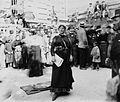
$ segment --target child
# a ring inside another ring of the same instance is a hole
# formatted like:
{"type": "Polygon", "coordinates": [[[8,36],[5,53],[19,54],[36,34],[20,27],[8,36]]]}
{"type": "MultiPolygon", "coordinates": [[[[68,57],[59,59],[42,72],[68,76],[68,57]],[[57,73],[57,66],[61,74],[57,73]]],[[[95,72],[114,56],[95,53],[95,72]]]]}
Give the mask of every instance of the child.
{"type": "Polygon", "coordinates": [[[8,37],[5,44],[5,56],[6,68],[11,67],[13,67],[13,53],[11,41],[8,37]]]}
{"type": "Polygon", "coordinates": [[[99,70],[99,64],[101,61],[100,54],[100,50],[97,44],[97,42],[94,42],[93,45],[94,47],[92,49],[91,54],[93,58],[92,59],[93,65],[93,69],[95,69],[99,70]]]}

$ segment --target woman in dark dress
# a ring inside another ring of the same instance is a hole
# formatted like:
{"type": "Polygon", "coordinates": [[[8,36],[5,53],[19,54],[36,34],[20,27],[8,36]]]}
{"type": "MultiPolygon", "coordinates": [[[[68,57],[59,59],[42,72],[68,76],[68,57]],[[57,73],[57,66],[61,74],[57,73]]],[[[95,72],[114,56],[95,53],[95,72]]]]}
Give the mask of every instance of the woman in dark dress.
{"type": "Polygon", "coordinates": [[[51,45],[51,52],[53,64],[52,74],[51,87],[51,92],[55,93],[53,95],[52,101],[53,101],[59,96],[62,94],[67,94],[70,90],[71,88],[72,90],[72,84],[74,81],[72,74],[72,71],[70,65],[70,61],[72,58],[71,56],[70,58],[71,52],[71,45],[69,40],[66,34],[65,35],[66,27],[64,25],[60,25],[58,29],[59,31],[59,35],[54,37],[51,45]],[[54,63],[56,59],[55,58],[55,54],[56,54],[64,60],[61,66],[59,67],[54,63]]]}

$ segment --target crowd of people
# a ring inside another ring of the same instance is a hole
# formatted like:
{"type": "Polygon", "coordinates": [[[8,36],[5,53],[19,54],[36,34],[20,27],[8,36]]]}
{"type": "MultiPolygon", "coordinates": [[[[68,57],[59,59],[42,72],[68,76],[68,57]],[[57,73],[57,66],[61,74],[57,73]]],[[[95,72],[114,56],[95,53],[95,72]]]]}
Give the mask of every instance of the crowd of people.
{"type": "Polygon", "coordinates": [[[97,18],[103,19],[101,18],[109,18],[110,15],[108,14],[110,13],[109,10],[108,6],[105,1],[102,1],[101,3],[98,1],[97,0],[94,6],[92,3],[89,3],[89,7],[87,9],[87,16],[86,21],[89,17],[89,19],[93,19],[93,17],[96,21],[97,18]]]}
{"type": "MultiPolygon", "coordinates": [[[[0,65],[2,67],[16,67],[20,69],[21,68],[26,68],[32,63],[29,63],[30,58],[38,60],[39,61],[35,63],[41,62],[42,63],[41,66],[50,65],[52,64],[51,49],[52,39],[53,41],[54,36],[55,36],[59,34],[59,30],[55,27],[51,27],[46,25],[41,25],[43,26],[39,26],[35,29],[31,28],[26,28],[22,29],[18,27],[16,31],[16,33],[15,35],[13,30],[11,30],[9,31],[9,35],[1,37],[1,52],[2,56],[4,55],[0,65]],[[39,58],[37,58],[38,56],[39,53],[39,58]]],[[[84,22],[82,22],[81,21],[80,26],[68,25],[65,27],[65,32],[67,36],[69,36],[70,43],[72,47],[71,55],[73,56],[73,61],[71,62],[71,66],[80,66],[80,69],[86,69],[92,65],[92,62],[94,62],[93,66],[95,67],[96,65],[96,59],[94,58],[98,58],[97,61],[97,70],[98,68],[99,70],[99,66],[103,67],[107,66],[105,64],[105,60],[107,56],[107,49],[109,44],[109,40],[111,40],[111,37],[114,36],[114,32],[111,25],[105,26],[90,26],[86,27],[84,22]]],[[[96,68],[92,68],[95,69],[96,69],[96,68]]]]}
{"type": "MultiPolygon", "coordinates": [[[[46,58],[50,56],[50,42],[51,29],[44,26],[44,29],[43,27],[36,29],[26,28],[22,28],[16,27],[16,32],[13,30],[9,30],[8,35],[6,31],[6,35],[1,32],[0,40],[1,44],[1,48],[0,46],[1,51],[0,53],[2,57],[1,56],[0,67],[2,68],[15,67],[13,68],[22,69],[20,68],[24,69],[28,68],[32,70],[31,72],[33,72],[32,68],[30,67],[35,67],[36,65],[35,73],[40,72],[38,75],[42,75],[42,70],[45,64],[51,64],[50,59],[51,58],[46,58]],[[37,69],[41,70],[41,72],[39,71],[37,71],[37,69]]],[[[56,31],[54,30],[53,30],[55,35],[56,31]]]]}

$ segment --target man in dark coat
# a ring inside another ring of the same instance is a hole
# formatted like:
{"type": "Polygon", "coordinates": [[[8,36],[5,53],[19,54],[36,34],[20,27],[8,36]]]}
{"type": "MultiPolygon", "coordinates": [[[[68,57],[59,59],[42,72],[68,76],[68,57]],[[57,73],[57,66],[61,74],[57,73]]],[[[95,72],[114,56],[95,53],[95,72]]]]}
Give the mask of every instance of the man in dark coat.
{"type": "Polygon", "coordinates": [[[112,61],[112,78],[119,74],[120,62],[120,42],[119,44],[120,40],[120,22],[116,24],[115,24],[113,28],[115,32],[115,36],[113,38],[112,36],[111,43],[109,40],[109,43],[107,55],[108,58],[106,59],[106,63],[109,62],[109,59],[113,60],[112,61]]]}
{"type": "Polygon", "coordinates": [[[68,30],[68,36],[72,46],[72,50],[73,60],[73,65],[76,66],[77,66],[78,62],[77,58],[78,60],[77,55],[78,50],[77,52],[78,49],[77,44],[78,42],[75,30],[74,26],[69,26],[67,30],[68,30]]]}

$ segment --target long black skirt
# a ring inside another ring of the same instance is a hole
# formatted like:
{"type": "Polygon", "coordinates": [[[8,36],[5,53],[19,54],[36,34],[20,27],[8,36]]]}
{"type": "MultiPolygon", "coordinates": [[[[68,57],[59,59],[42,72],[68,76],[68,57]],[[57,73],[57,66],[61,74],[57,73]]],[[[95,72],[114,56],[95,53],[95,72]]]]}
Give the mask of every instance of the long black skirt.
{"type": "Polygon", "coordinates": [[[28,65],[27,65],[30,70],[29,73],[29,77],[42,76],[43,74],[43,66],[41,62],[41,50],[39,46],[31,46],[31,48],[29,49],[31,49],[28,56],[28,63],[27,61],[28,65]]]}
{"type": "Polygon", "coordinates": [[[57,92],[55,93],[60,92],[66,92],[70,91],[71,88],[72,90],[72,84],[74,81],[72,74],[72,71],[70,66],[70,62],[68,61],[64,61],[62,65],[59,67],[58,67],[54,64],[53,63],[52,75],[51,86],[51,90],[49,91],[53,92],[57,92]]]}

